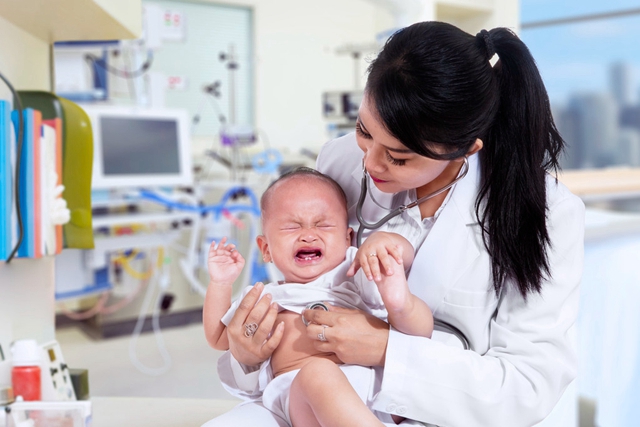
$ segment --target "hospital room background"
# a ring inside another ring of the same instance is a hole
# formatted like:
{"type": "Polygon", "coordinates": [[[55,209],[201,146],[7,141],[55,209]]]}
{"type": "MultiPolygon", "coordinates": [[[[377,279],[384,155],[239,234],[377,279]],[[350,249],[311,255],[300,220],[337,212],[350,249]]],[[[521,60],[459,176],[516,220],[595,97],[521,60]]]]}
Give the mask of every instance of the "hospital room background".
{"type": "MultiPolygon", "coordinates": [[[[16,225],[11,188],[0,191],[0,255],[0,407],[9,403],[13,343],[33,339],[45,356],[41,359],[43,400],[59,402],[85,402],[76,410],[92,416],[94,426],[198,425],[238,403],[221,386],[216,373],[217,352],[207,346],[202,327],[202,304],[207,282],[205,255],[210,241],[229,235],[248,262],[233,290],[236,294],[245,286],[278,274],[262,263],[253,240],[260,227],[258,199],[270,181],[291,168],[313,165],[322,143],[353,130],[369,63],[392,32],[422,19],[452,22],[470,33],[498,26],[512,27],[531,49],[548,89],[555,121],[568,146],[558,178],[586,203],[585,261],[579,317],[573,332],[579,356],[579,377],[566,393],[570,408],[564,426],[622,427],[640,425],[640,153],[640,3],[630,0],[330,0],[312,2],[293,0],[1,0],[0,5],[0,72],[21,97],[26,129],[43,124],[41,138],[57,148],[73,134],[73,171],[59,167],[69,154],[45,148],[31,164],[36,182],[24,182],[42,195],[25,210],[24,231],[31,243],[12,254],[16,225]],[[64,181],[67,212],[55,187],[64,181]]],[[[8,84],[0,84],[0,112],[17,107],[8,84]]],[[[0,180],[11,179],[13,167],[0,164],[0,180]]],[[[7,148],[5,159],[17,155],[7,148]]]]}

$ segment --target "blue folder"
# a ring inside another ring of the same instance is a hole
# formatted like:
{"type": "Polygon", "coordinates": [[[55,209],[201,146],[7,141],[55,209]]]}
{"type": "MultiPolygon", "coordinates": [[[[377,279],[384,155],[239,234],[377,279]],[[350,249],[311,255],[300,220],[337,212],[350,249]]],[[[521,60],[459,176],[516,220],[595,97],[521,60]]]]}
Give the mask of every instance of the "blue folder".
{"type": "MultiPolygon", "coordinates": [[[[18,196],[21,210],[21,216],[24,230],[23,239],[17,253],[19,257],[35,257],[35,208],[34,155],[34,109],[24,109],[23,120],[24,129],[23,134],[22,152],[20,163],[20,173],[18,179],[20,191],[18,196]]],[[[17,111],[13,111],[11,116],[13,121],[17,140],[19,119],[17,111]]]]}

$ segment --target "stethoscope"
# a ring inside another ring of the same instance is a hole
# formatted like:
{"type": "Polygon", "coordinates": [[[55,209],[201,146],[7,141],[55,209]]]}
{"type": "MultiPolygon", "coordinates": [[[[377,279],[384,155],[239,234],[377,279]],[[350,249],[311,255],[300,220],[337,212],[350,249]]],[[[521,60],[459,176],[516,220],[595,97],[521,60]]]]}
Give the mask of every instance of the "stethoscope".
{"type": "Polygon", "coordinates": [[[363,159],[363,175],[361,183],[361,193],[356,208],[356,216],[360,226],[357,233],[357,247],[360,247],[362,240],[362,234],[365,229],[374,230],[381,227],[393,218],[399,215],[403,212],[416,206],[448,190],[467,175],[469,168],[468,158],[464,157],[464,164],[457,178],[443,187],[408,204],[403,205],[392,210],[381,205],[377,201],[369,191],[369,175],[364,165],[363,159]],[[390,212],[381,219],[374,223],[370,223],[365,220],[362,215],[362,208],[368,192],[372,201],[379,207],[390,212]]]}
{"type": "MultiPolygon", "coordinates": [[[[369,191],[369,175],[363,163],[363,175],[361,183],[361,193],[356,208],[356,216],[360,226],[357,233],[357,246],[360,247],[362,240],[362,234],[365,229],[372,230],[378,229],[389,221],[403,212],[416,206],[448,190],[467,175],[469,168],[469,163],[467,157],[463,157],[464,163],[458,177],[454,180],[441,188],[410,203],[403,205],[392,210],[381,205],[377,201],[369,191]],[[362,213],[362,208],[368,193],[375,204],[381,208],[390,212],[378,221],[374,223],[370,223],[364,220],[362,213]]],[[[434,318],[434,326],[445,332],[451,333],[460,340],[465,350],[469,350],[471,348],[468,340],[464,334],[456,327],[446,322],[434,318]]]]}

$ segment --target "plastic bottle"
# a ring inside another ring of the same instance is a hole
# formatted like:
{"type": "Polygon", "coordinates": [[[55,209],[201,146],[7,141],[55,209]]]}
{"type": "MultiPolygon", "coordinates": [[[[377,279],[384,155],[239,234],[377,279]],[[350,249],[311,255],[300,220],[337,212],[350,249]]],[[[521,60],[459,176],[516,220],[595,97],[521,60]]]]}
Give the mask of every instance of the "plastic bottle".
{"type": "Polygon", "coordinates": [[[15,342],[11,348],[13,358],[12,381],[14,396],[21,396],[26,401],[36,401],[41,400],[41,370],[40,366],[41,356],[41,352],[40,348],[35,340],[28,339],[26,340],[19,340],[15,342]]]}

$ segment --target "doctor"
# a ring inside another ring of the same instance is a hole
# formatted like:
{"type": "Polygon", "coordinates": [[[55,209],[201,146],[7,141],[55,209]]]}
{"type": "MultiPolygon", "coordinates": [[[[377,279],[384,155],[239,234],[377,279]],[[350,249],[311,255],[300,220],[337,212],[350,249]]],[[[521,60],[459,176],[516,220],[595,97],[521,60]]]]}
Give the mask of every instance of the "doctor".
{"type": "MultiPolygon", "coordinates": [[[[406,205],[449,184],[462,174],[465,157],[468,161],[468,174],[450,189],[400,213],[381,228],[404,235],[418,249],[408,278],[411,291],[428,303],[436,318],[456,326],[469,340],[472,351],[424,338],[404,335],[362,312],[331,307],[329,311],[306,311],[308,336],[317,340],[317,349],[333,352],[345,363],[379,367],[380,387],[371,402],[370,408],[427,424],[442,426],[533,426],[548,415],[576,375],[576,356],[567,333],[576,320],[583,255],[584,205],[548,173],[555,170],[564,144],[554,125],[544,85],[528,49],[510,30],[498,28],[472,36],[446,23],[424,22],[406,28],[392,36],[370,68],[364,99],[354,133],[324,145],[316,166],[340,183],[349,198],[351,226],[358,229],[356,215],[363,165],[370,176],[370,191],[362,207],[362,219],[373,224],[399,206],[406,205]],[[323,324],[326,341],[315,339],[323,328],[323,324]],[[496,53],[499,61],[492,67],[489,61],[496,53]]],[[[250,291],[229,330],[231,349],[219,362],[222,381],[251,395],[255,390],[255,366],[266,360],[278,342],[264,339],[273,326],[276,309],[250,291]],[[257,340],[246,340],[242,325],[261,319],[257,340]]],[[[284,426],[256,403],[246,403],[207,425],[284,426]]],[[[359,255],[364,258],[383,250],[363,242],[359,255]]]]}

